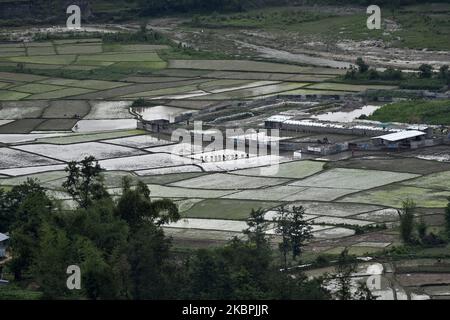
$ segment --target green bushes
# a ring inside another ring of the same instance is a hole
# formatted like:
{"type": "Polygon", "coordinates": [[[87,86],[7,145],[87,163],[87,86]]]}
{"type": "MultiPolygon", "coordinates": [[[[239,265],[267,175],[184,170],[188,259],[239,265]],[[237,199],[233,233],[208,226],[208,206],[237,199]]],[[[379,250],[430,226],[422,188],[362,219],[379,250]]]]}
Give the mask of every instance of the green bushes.
{"type": "Polygon", "coordinates": [[[413,101],[408,101],[389,104],[375,111],[368,119],[377,121],[386,122],[418,123],[423,123],[435,125],[450,125],[450,100],[431,101],[423,100],[415,100],[413,101]]]}
{"type": "Polygon", "coordinates": [[[399,85],[401,89],[422,90],[432,90],[436,91],[444,89],[450,82],[450,74],[449,67],[445,65],[441,67],[439,73],[434,73],[431,65],[423,64],[420,66],[418,75],[412,74],[405,74],[400,70],[389,67],[384,71],[382,72],[370,68],[362,58],[358,58],[355,63],[357,67],[352,66],[343,77],[343,80],[350,83],[358,81],[358,83],[386,83],[399,85]]]}
{"type": "Polygon", "coordinates": [[[400,88],[404,89],[417,90],[435,90],[433,91],[441,90],[445,85],[445,84],[441,79],[419,78],[412,78],[404,80],[400,84],[400,88]]]}

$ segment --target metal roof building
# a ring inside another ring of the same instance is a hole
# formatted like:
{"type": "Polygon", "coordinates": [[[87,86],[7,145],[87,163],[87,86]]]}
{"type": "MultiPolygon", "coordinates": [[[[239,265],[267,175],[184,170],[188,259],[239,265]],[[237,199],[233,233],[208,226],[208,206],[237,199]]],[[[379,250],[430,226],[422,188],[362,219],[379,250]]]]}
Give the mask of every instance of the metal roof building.
{"type": "Polygon", "coordinates": [[[391,142],[398,142],[403,140],[408,139],[414,138],[426,135],[424,132],[416,130],[405,130],[407,131],[402,131],[384,135],[376,137],[371,138],[374,139],[378,139],[385,140],[391,142]]]}
{"type": "Polygon", "coordinates": [[[374,144],[378,146],[385,146],[389,148],[395,149],[404,148],[416,148],[422,143],[424,139],[427,134],[424,132],[416,130],[407,130],[388,134],[371,138],[374,144]]]}

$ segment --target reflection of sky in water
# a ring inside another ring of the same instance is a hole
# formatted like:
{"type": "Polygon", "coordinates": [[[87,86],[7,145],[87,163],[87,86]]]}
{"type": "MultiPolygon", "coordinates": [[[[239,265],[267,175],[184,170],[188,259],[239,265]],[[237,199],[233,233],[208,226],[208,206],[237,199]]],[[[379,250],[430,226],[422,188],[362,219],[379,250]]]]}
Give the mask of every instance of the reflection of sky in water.
{"type": "Polygon", "coordinates": [[[153,107],[137,107],[132,109],[140,115],[143,119],[148,121],[155,120],[159,120],[161,119],[168,120],[172,123],[174,122],[176,117],[182,114],[187,113],[194,111],[195,110],[190,110],[181,108],[164,106],[157,106],[153,107]]]}
{"type": "Polygon", "coordinates": [[[348,112],[330,112],[323,114],[321,114],[311,117],[317,119],[324,121],[350,122],[358,118],[362,115],[364,115],[368,116],[381,107],[382,106],[378,106],[368,105],[361,108],[348,112]]]}

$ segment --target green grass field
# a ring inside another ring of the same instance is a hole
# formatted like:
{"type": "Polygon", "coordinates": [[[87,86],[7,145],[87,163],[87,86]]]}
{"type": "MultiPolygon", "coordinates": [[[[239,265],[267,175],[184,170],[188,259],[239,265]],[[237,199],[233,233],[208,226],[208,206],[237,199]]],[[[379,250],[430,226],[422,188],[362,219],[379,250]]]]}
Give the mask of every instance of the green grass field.
{"type": "Polygon", "coordinates": [[[260,208],[267,209],[277,206],[279,203],[275,202],[253,201],[232,200],[226,199],[213,199],[201,201],[195,204],[188,210],[183,213],[183,216],[194,218],[226,219],[243,220],[249,217],[251,210],[260,208]]]}

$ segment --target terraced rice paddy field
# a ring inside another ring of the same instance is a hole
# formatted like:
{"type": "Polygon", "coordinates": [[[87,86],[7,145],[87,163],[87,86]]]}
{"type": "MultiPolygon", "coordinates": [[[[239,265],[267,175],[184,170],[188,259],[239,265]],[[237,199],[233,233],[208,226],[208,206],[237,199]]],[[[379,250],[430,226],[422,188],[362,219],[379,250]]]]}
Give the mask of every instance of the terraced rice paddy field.
{"type": "MultiPolygon", "coordinates": [[[[255,102],[262,98],[284,95],[350,95],[370,89],[390,89],[394,87],[333,83],[334,79],[346,70],[293,65],[260,61],[232,60],[163,60],[164,53],[170,47],[157,45],[103,43],[98,39],[79,39],[71,41],[59,40],[35,43],[0,45],[0,69],[0,95],[0,187],[6,189],[19,184],[29,177],[39,179],[53,197],[61,200],[66,208],[74,205],[61,186],[66,176],[64,169],[70,161],[78,161],[89,155],[94,155],[105,170],[104,180],[112,194],[120,194],[122,177],[130,177],[135,185],[139,179],[149,186],[152,198],[171,198],[178,204],[183,220],[166,227],[166,231],[182,246],[206,247],[210,244],[222,244],[233,236],[241,236],[251,210],[260,208],[265,211],[267,220],[272,220],[280,206],[302,205],[306,210],[306,217],[314,226],[314,238],[308,250],[312,254],[337,252],[348,245],[352,252],[362,255],[381,251],[394,245],[398,239],[397,231],[389,229],[362,235],[356,234],[357,229],[385,223],[394,227],[398,222],[397,210],[405,198],[412,197],[425,215],[438,226],[437,211],[445,207],[450,191],[447,181],[450,177],[450,163],[415,154],[375,157],[362,155],[345,160],[320,159],[316,156],[294,161],[291,156],[282,155],[277,159],[280,163],[276,170],[266,170],[272,157],[254,157],[205,162],[200,159],[208,155],[212,158],[230,154],[229,150],[217,150],[212,153],[173,153],[174,148],[181,147],[167,136],[138,129],[138,116],[148,120],[164,117],[170,121],[185,113],[198,114],[215,119],[215,111],[224,106],[255,102]],[[133,102],[140,98],[146,99],[148,107],[131,107],[133,102]]],[[[259,125],[266,119],[264,113],[254,112],[255,123],[259,125]]],[[[319,134],[304,137],[299,133],[296,139],[323,139],[319,134]]],[[[273,228],[265,231],[275,238],[273,228]]]]}

